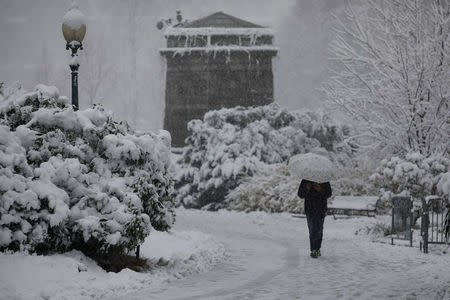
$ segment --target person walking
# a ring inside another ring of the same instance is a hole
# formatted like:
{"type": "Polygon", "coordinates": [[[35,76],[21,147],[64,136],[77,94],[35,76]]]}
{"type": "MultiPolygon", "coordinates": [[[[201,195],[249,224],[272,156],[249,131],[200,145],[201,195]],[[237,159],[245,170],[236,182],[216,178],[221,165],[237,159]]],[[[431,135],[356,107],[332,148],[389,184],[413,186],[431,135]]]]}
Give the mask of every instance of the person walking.
{"type": "Polygon", "coordinates": [[[322,242],[324,221],[327,211],[327,200],[332,194],[331,186],[329,182],[319,183],[303,179],[300,184],[298,191],[298,196],[304,199],[304,206],[309,233],[311,255],[312,259],[322,255],[320,251],[322,242]]]}

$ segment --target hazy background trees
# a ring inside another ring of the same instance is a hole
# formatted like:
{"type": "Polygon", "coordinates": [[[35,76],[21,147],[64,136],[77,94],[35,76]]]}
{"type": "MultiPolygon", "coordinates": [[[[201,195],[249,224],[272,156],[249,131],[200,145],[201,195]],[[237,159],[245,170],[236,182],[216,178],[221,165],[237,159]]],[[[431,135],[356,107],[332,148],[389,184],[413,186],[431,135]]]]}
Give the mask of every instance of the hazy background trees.
{"type": "Polygon", "coordinates": [[[80,73],[80,86],[81,100],[83,98],[82,107],[89,107],[96,103],[104,104],[105,100],[104,96],[108,93],[107,89],[111,87],[111,82],[119,80],[119,78],[114,65],[114,59],[108,55],[110,51],[106,46],[105,37],[93,27],[93,31],[86,39],[82,55],[79,56],[80,60],[80,65],[84,67],[80,73]]]}
{"type": "Polygon", "coordinates": [[[333,15],[341,15],[344,7],[345,0],[326,0],[300,1],[295,2],[288,16],[282,19],[276,34],[276,43],[279,48],[279,57],[275,59],[275,89],[277,101],[293,108],[301,107],[316,108],[318,103],[323,104],[323,94],[319,91],[320,83],[328,78],[328,46],[334,36],[332,29],[334,25],[333,15]]]}
{"type": "Polygon", "coordinates": [[[53,66],[50,61],[49,59],[48,48],[45,44],[43,44],[42,49],[42,53],[40,61],[37,67],[36,76],[36,78],[37,82],[45,84],[50,84],[50,74],[53,73],[53,66]]]}

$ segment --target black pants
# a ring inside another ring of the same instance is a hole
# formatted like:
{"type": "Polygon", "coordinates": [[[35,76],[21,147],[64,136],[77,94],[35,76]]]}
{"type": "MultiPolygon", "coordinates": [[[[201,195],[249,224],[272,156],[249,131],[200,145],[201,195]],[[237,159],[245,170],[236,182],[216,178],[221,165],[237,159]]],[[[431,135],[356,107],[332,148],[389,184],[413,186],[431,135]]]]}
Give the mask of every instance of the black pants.
{"type": "Polygon", "coordinates": [[[320,250],[322,242],[323,232],[323,227],[325,216],[319,215],[312,215],[308,214],[306,215],[307,219],[307,222],[309,230],[310,246],[311,251],[314,250],[320,250]]]}

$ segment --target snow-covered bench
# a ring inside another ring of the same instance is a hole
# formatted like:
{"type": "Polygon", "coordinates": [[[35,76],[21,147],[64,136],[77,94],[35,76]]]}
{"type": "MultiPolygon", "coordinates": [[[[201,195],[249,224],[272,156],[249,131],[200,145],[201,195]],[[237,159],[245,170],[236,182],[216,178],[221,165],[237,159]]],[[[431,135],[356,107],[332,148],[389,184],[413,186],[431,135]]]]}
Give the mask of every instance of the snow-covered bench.
{"type": "Polygon", "coordinates": [[[336,196],[331,199],[331,201],[328,205],[328,214],[337,215],[360,215],[375,216],[377,207],[377,202],[379,201],[379,197],[375,196],[336,196]]]}

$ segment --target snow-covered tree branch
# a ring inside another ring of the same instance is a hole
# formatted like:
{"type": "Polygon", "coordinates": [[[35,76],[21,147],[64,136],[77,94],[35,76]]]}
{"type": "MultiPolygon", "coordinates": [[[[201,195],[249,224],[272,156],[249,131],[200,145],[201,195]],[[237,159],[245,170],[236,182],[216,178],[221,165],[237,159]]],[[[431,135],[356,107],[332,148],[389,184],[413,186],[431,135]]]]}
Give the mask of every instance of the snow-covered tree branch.
{"type": "Polygon", "coordinates": [[[323,89],[331,103],[345,112],[353,119],[359,122],[363,138],[358,138],[360,145],[387,153],[404,154],[411,151],[417,151],[425,155],[448,152],[448,144],[450,129],[449,93],[450,89],[450,52],[449,33],[450,29],[449,6],[441,1],[409,0],[370,0],[361,5],[349,4],[343,18],[337,18],[336,38],[331,45],[331,62],[332,76],[323,89]]]}

